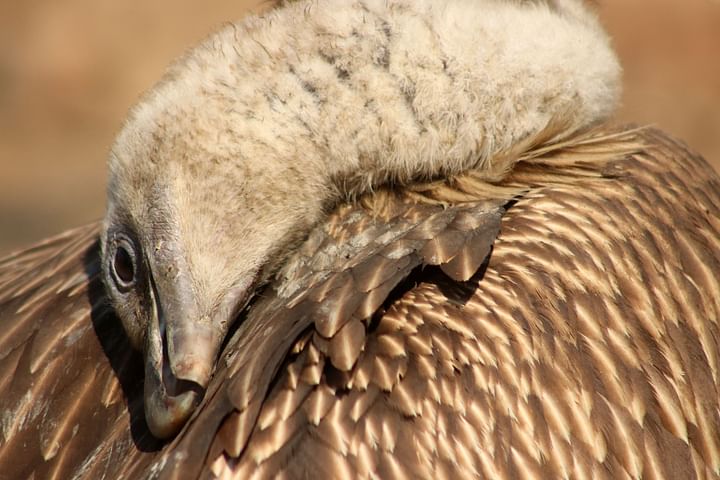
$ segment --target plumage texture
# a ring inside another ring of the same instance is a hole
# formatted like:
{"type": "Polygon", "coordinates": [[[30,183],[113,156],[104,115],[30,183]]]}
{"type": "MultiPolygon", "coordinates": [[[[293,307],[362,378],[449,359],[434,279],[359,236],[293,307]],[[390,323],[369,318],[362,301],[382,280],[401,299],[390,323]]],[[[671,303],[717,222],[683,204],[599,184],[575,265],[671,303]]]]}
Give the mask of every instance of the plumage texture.
{"type": "Polygon", "coordinates": [[[610,115],[619,97],[619,67],[606,36],[591,13],[577,7],[578,1],[549,2],[564,5],[555,9],[543,2],[465,1],[363,1],[325,0],[294,3],[261,17],[226,27],[180,60],[133,111],[110,157],[109,220],[119,207],[143,230],[143,223],[154,224],[161,213],[169,223],[175,222],[188,248],[187,268],[208,285],[197,285],[209,303],[219,287],[238,281],[236,270],[257,269],[279,252],[252,251],[257,235],[295,239],[321,218],[324,205],[388,182],[406,183],[481,167],[493,181],[512,167],[499,155],[554,124],[560,127],[552,134],[566,136],[610,115]],[[221,231],[232,220],[237,236],[230,247],[223,244],[225,237],[206,234],[221,231]],[[167,191],[167,212],[152,212],[147,202],[167,191]],[[232,262],[234,269],[217,269],[222,262],[232,262]],[[264,215],[260,219],[249,213],[250,206],[264,215]],[[225,256],[242,250],[243,259],[225,256]],[[234,213],[219,207],[231,203],[234,213]],[[222,252],[221,259],[208,253],[222,252]]]}
{"type": "MultiPolygon", "coordinates": [[[[581,0],[513,1],[483,0],[359,0],[303,0],[223,28],[180,59],[132,111],[112,149],[109,161],[108,207],[101,240],[105,285],[134,347],[146,351],[146,411],[151,430],[162,438],[176,434],[206,387],[226,332],[252,295],[273,276],[308,233],[338,202],[387,185],[400,186],[475,170],[479,180],[498,182],[510,171],[519,151],[543,138],[563,139],[608,117],[618,101],[620,68],[603,30],[581,0]]],[[[464,269],[459,260],[447,269],[464,269]]]]}
{"type": "Polygon", "coordinates": [[[340,207],[316,229],[253,306],[226,346],[203,403],[179,436],[166,445],[154,444],[143,424],[141,386],[142,365],[105,301],[98,277],[97,225],[82,228],[0,261],[0,426],[0,478],[206,478],[213,472],[227,478],[303,477],[464,478],[719,478],[720,470],[718,391],[720,292],[720,179],[701,158],[656,130],[613,132],[533,150],[502,185],[484,185],[468,175],[399,192],[384,191],[340,207]],[[419,267],[476,243],[486,253],[485,233],[492,233],[501,214],[500,230],[488,257],[468,283],[455,281],[438,267],[419,267]]]}

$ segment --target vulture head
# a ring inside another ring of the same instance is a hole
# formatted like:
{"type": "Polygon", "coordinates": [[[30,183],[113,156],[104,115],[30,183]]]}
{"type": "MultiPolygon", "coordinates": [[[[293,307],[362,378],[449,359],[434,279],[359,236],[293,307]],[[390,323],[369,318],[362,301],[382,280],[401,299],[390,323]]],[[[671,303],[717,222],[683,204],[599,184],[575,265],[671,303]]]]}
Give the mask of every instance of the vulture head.
{"type": "Polygon", "coordinates": [[[202,397],[228,329],[257,287],[268,279],[334,203],[381,185],[431,179],[472,169],[482,171],[489,182],[502,178],[516,157],[508,154],[537,139],[567,136],[607,117],[618,99],[619,66],[603,31],[581,2],[360,1],[328,0],[290,3],[264,17],[254,17],[222,29],[178,61],[134,109],[112,148],[109,163],[108,205],[102,237],[103,278],[112,303],[134,347],[145,352],[145,413],[152,434],[165,438],[177,433],[202,397]]]}
{"type": "Polygon", "coordinates": [[[238,141],[245,134],[228,119],[224,109],[233,108],[232,98],[218,98],[219,92],[202,91],[209,83],[181,77],[156,89],[131,115],[111,151],[108,205],[102,239],[103,271],[106,288],[133,346],[145,353],[145,396],[147,421],[154,435],[163,438],[175,433],[195,407],[208,383],[219,349],[232,321],[249,300],[253,287],[265,279],[268,265],[297,237],[292,232],[303,232],[310,216],[305,210],[318,202],[302,199],[302,189],[295,190],[297,197],[284,196],[272,179],[285,173],[266,168],[262,155],[257,156],[238,141]],[[252,162],[238,161],[250,157],[252,162]]]}

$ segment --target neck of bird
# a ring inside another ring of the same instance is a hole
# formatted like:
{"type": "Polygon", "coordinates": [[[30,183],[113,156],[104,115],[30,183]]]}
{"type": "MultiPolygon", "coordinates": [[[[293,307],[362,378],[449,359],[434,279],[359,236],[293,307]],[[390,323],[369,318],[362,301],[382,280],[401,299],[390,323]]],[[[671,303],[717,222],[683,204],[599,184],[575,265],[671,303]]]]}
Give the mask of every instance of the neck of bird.
{"type": "MultiPolygon", "coordinates": [[[[397,2],[392,6],[368,1],[336,5],[346,16],[333,12],[331,26],[324,15],[305,16],[306,22],[295,22],[293,12],[273,19],[267,32],[246,32],[247,37],[273,38],[274,29],[293,40],[293,45],[279,45],[268,40],[256,54],[274,74],[263,76],[256,88],[258,114],[267,125],[279,126],[277,138],[263,144],[270,150],[264,154],[262,169],[289,183],[289,187],[310,203],[307,224],[313,223],[325,205],[387,183],[400,184],[476,169],[486,172],[488,180],[499,180],[511,166],[500,154],[539,134],[559,119],[564,136],[606,117],[617,103],[619,67],[602,31],[577,2],[569,2],[571,14],[564,15],[561,7],[509,2],[483,2],[480,9],[467,2],[397,2]],[[362,14],[363,22],[336,23],[338,18],[351,18],[362,14]],[[578,48],[576,38],[587,39],[588,49],[578,48]]],[[[288,8],[304,9],[303,3],[288,8]]],[[[248,150],[263,150],[262,144],[248,150]]]]}
{"type": "MultiPolygon", "coordinates": [[[[557,135],[567,135],[607,117],[617,102],[619,68],[607,40],[591,15],[571,0],[572,14],[563,14],[561,7],[517,2],[481,2],[482,8],[471,2],[397,2],[389,7],[383,2],[354,2],[339,2],[331,16],[286,12],[269,22],[263,31],[247,25],[248,32],[227,31],[238,39],[244,54],[263,66],[262,74],[245,79],[245,88],[254,92],[254,116],[259,125],[252,129],[243,148],[248,155],[262,158],[251,175],[261,192],[263,181],[272,186],[273,198],[267,199],[291,219],[282,233],[290,244],[297,241],[338,201],[389,183],[402,185],[418,179],[429,179],[477,168],[489,181],[498,180],[511,168],[512,157],[500,155],[558,123],[557,135]],[[364,22],[337,23],[338,18],[351,19],[360,15],[364,22]],[[265,124],[277,131],[258,135],[265,124]],[[277,43],[274,38],[293,39],[291,45],[277,43]],[[587,42],[587,49],[576,46],[578,37],[587,42]],[[297,14],[304,22],[293,21],[297,14]]],[[[305,9],[303,2],[287,8],[305,9]]]]}

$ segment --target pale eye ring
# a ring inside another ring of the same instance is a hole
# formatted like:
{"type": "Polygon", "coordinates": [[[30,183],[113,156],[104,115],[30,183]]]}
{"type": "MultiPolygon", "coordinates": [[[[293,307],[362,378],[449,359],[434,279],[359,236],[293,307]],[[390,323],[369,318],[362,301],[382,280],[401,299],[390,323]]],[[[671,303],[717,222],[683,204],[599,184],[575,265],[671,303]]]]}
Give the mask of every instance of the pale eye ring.
{"type": "Polygon", "coordinates": [[[112,258],[111,267],[112,277],[118,289],[122,290],[126,290],[132,287],[136,283],[137,267],[135,256],[135,251],[130,242],[126,240],[122,239],[117,241],[112,258]]]}

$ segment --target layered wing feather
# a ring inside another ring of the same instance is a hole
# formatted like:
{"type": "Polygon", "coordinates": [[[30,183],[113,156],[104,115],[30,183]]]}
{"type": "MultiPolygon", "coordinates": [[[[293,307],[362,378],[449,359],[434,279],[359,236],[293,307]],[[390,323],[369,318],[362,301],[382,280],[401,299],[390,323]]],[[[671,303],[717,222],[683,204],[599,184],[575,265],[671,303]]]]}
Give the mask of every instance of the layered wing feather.
{"type": "Polygon", "coordinates": [[[157,450],[162,445],[150,437],[144,424],[142,400],[142,358],[130,349],[121,326],[108,309],[99,278],[97,239],[99,226],[94,224],[66,232],[33,247],[0,260],[0,469],[0,479],[16,479],[25,478],[64,479],[82,476],[89,478],[115,477],[130,465],[133,453],[143,458],[143,450],[157,450]]]}
{"type": "Polygon", "coordinates": [[[655,130],[570,139],[562,145],[535,149],[503,185],[486,185],[467,176],[394,193],[384,192],[338,209],[312,235],[256,301],[227,344],[203,403],[181,434],[166,446],[152,442],[142,419],[142,364],[129,347],[117,319],[107,310],[97,275],[96,226],[78,229],[0,262],[0,406],[1,418],[0,478],[194,478],[216,474],[227,478],[302,477],[490,477],[713,478],[720,472],[718,392],[720,285],[720,181],[703,160],[655,130]]]}
{"type": "MultiPolygon", "coordinates": [[[[580,157],[608,156],[614,142],[574,145],[549,157],[528,162],[507,183],[529,187],[503,217],[501,231],[487,265],[465,284],[436,269],[415,270],[390,296],[391,301],[368,322],[351,322],[329,340],[318,334],[317,323],[290,349],[298,353],[286,357],[256,413],[244,409],[244,388],[227,391],[236,409],[224,419],[206,462],[213,473],[228,478],[305,477],[442,478],[636,478],[640,476],[664,478],[715,477],[720,471],[717,365],[719,302],[716,274],[720,269],[720,182],[703,161],[663,135],[652,131],[642,133],[648,148],[603,164],[600,176],[585,169],[580,157]],[[333,342],[351,359],[336,363],[333,342]]],[[[244,370],[234,371],[233,383],[247,376],[244,370]]]]}

